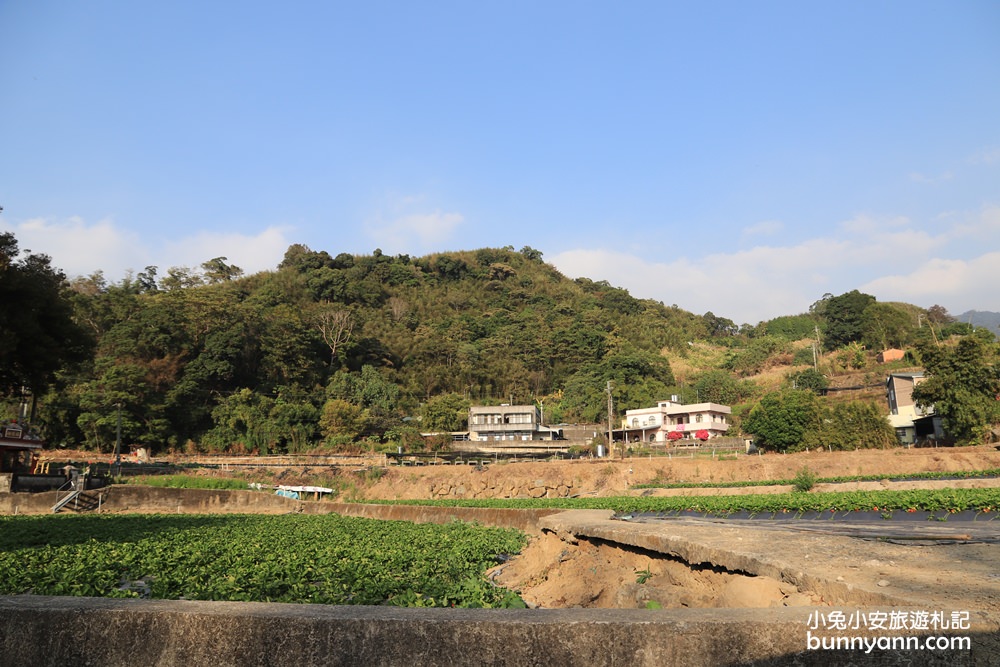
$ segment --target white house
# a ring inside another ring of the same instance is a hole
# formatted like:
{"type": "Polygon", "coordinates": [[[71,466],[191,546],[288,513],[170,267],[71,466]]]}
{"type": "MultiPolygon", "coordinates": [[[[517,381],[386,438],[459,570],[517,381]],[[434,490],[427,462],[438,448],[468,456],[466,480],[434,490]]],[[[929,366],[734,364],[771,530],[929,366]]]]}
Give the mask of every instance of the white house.
{"type": "Polygon", "coordinates": [[[469,408],[468,430],[468,440],[481,442],[510,440],[514,441],[551,440],[561,438],[561,430],[546,427],[542,424],[539,407],[532,405],[504,405],[497,406],[473,406],[469,408]]]}
{"type": "Polygon", "coordinates": [[[673,396],[671,400],[660,401],[655,407],[627,410],[622,421],[622,428],[615,431],[615,435],[629,442],[650,442],[663,443],[676,439],[697,439],[699,431],[708,438],[724,435],[730,427],[731,407],[713,403],[681,404],[673,396]],[[673,431],[676,435],[670,436],[673,431]]]}

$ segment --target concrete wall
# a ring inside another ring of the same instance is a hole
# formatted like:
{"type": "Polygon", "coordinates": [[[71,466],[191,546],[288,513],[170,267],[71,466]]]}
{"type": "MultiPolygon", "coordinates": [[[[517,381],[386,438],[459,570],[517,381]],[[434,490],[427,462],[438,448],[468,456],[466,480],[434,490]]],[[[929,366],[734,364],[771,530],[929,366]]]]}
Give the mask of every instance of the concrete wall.
{"type": "MultiPolygon", "coordinates": [[[[247,513],[253,514],[330,513],[387,520],[403,520],[421,523],[446,523],[458,520],[537,531],[540,518],[563,511],[552,509],[525,510],[476,508],[432,508],[419,506],[345,503],[308,500],[294,500],[263,491],[159,488],[127,485],[117,485],[81,494],[79,506],[70,503],[63,512],[80,511],[110,513],[203,513],[222,514],[247,513]]],[[[0,514],[48,514],[60,495],[56,492],[34,493],[0,493],[0,514]]]]}
{"type": "MultiPolygon", "coordinates": [[[[285,498],[266,492],[235,490],[197,489],[178,489],[123,485],[117,485],[81,494],[79,503],[70,503],[64,511],[73,512],[79,504],[79,510],[109,512],[177,513],[213,513],[222,514],[245,513],[279,514],[300,511],[300,506],[310,503],[285,498]]],[[[32,514],[51,513],[51,507],[64,492],[49,492],[0,494],[0,514],[32,514]]]]}
{"type": "Polygon", "coordinates": [[[671,667],[754,665],[950,665],[993,664],[1000,652],[995,629],[973,631],[971,651],[839,651],[807,649],[806,611],[799,609],[751,610],[469,610],[178,601],[156,601],[20,596],[0,598],[0,662],[5,665],[47,665],[160,666],[211,667],[381,665],[386,666],[463,665],[613,665],[671,667]]]}

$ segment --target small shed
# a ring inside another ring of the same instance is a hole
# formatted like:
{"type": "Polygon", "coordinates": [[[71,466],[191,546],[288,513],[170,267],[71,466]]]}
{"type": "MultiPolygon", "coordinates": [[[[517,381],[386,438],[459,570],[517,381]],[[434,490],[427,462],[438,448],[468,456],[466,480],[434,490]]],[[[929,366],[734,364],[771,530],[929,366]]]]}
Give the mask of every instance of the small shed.
{"type": "Polygon", "coordinates": [[[885,363],[902,360],[905,355],[905,351],[898,349],[888,349],[881,352],[877,355],[877,359],[878,363],[885,363]]]}

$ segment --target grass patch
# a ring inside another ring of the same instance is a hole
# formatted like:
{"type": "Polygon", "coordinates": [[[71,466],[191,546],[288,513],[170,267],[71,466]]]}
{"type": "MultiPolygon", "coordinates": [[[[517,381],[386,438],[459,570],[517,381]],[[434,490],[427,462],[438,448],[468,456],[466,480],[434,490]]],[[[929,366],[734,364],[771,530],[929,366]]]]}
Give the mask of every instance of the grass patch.
{"type": "Polygon", "coordinates": [[[115,481],[120,483],[165,488],[204,489],[234,489],[245,490],[249,488],[247,480],[218,477],[205,477],[190,475],[177,474],[175,475],[149,475],[125,477],[115,481]]]}
{"type": "MultiPolygon", "coordinates": [[[[814,483],[835,483],[894,480],[930,480],[954,478],[969,479],[992,477],[1000,477],[1000,469],[995,468],[977,471],[925,472],[892,474],[854,475],[816,478],[814,483]]],[[[795,478],[791,479],[730,481],[726,482],[673,482],[654,480],[647,483],[632,485],[632,489],[677,488],[738,488],[754,486],[772,486],[795,485],[795,478]]]]}
{"type": "Polygon", "coordinates": [[[755,514],[774,514],[792,512],[909,511],[933,511],[956,512],[970,510],[988,514],[1000,507],[1000,488],[974,489],[897,490],[737,495],[733,496],[607,497],[488,499],[455,499],[388,501],[365,500],[369,503],[420,505],[430,506],[530,509],[609,509],[622,514],[695,512],[723,516],[739,512],[755,514]]]}

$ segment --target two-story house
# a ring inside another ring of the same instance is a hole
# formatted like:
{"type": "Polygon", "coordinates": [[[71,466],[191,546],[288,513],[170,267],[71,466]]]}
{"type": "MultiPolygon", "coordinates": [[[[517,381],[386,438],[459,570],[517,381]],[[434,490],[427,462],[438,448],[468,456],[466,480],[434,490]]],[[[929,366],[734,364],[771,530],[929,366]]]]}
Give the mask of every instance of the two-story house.
{"type": "Polygon", "coordinates": [[[536,405],[504,405],[497,406],[473,406],[469,408],[468,430],[468,439],[472,441],[514,441],[551,440],[560,438],[560,430],[542,426],[540,411],[536,405]]]}
{"type": "Polygon", "coordinates": [[[663,443],[676,439],[696,439],[700,431],[709,438],[723,435],[729,430],[731,410],[729,406],[713,403],[681,404],[674,395],[670,400],[659,401],[655,407],[627,410],[622,421],[622,428],[614,433],[615,437],[631,442],[663,443]]]}

